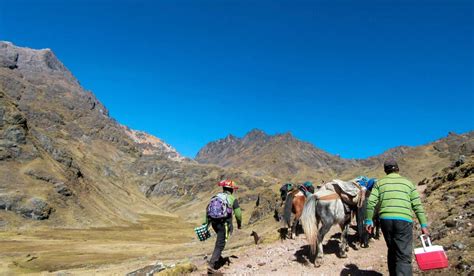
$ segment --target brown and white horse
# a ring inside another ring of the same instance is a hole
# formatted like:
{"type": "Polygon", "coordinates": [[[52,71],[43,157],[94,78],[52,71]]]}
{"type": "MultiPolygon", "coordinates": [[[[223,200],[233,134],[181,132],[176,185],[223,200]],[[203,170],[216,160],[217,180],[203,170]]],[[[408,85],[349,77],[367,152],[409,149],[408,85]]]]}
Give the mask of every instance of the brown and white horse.
{"type": "Polygon", "coordinates": [[[295,237],[297,229],[303,210],[306,198],[302,192],[297,189],[292,189],[294,190],[289,191],[286,197],[285,201],[283,217],[284,222],[289,230],[289,238],[293,239],[295,237]],[[291,215],[294,214],[292,222],[291,220],[291,215]]]}

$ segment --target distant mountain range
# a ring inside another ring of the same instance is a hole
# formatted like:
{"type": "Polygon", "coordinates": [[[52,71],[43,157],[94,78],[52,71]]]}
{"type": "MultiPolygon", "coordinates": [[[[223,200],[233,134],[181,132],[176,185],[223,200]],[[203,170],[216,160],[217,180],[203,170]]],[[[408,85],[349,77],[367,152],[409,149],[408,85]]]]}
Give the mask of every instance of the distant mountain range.
{"type": "Polygon", "coordinates": [[[90,92],[84,89],[69,70],[61,63],[50,49],[35,50],[16,46],[9,42],[0,42],[0,225],[6,228],[46,226],[65,227],[83,227],[119,225],[137,221],[141,214],[159,214],[176,213],[189,220],[199,220],[210,195],[218,190],[217,181],[228,177],[240,182],[239,197],[244,208],[252,208],[259,195],[277,189],[282,182],[311,180],[316,182],[336,177],[347,178],[361,174],[382,175],[381,163],[388,155],[397,157],[407,175],[419,180],[446,166],[461,154],[473,155],[473,132],[459,135],[455,134],[421,147],[401,147],[390,150],[379,156],[363,160],[342,159],[297,139],[290,134],[268,135],[259,130],[253,130],[242,138],[232,136],[210,143],[201,150],[195,160],[184,158],[170,145],[158,138],[141,131],[132,130],[109,117],[107,108],[90,92]]]}
{"type": "Polygon", "coordinates": [[[298,140],[290,133],[269,135],[261,130],[253,129],[241,139],[231,134],[222,139],[208,143],[198,153],[195,160],[204,164],[214,164],[225,167],[231,167],[247,171],[256,176],[269,176],[288,181],[295,181],[314,180],[321,181],[334,177],[353,176],[364,173],[381,174],[381,165],[386,158],[393,157],[399,159],[403,169],[415,179],[422,179],[421,175],[417,175],[418,170],[436,171],[437,168],[450,162],[461,155],[472,155],[474,148],[474,131],[459,135],[451,132],[447,137],[426,145],[415,147],[402,146],[388,150],[380,155],[364,159],[346,159],[326,152],[309,143],[298,140]]]}

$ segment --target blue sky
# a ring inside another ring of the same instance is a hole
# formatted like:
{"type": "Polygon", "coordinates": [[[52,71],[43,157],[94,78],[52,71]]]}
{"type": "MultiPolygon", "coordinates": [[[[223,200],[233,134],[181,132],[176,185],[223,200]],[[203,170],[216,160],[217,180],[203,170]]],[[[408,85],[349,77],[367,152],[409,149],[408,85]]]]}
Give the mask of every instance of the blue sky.
{"type": "Polygon", "coordinates": [[[110,111],[111,116],[132,128],[146,131],[166,140],[186,156],[192,157],[208,142],[225,136],[230,133],[241,136],[253,128],[259,128],[271,134],[290,131],[297,137],[332,153],[351,158],[368,157],[398,145],[419,145],[446,136],[448,131],[465,132],[474,129],[474,85],[473,81],[474,47],[474,6],[472,1],[232,1],[169,0],[165,1],[23,1],[0,1],[0,39],[33,48],[51,48],[87,89],[92,90],[110,111]]]}

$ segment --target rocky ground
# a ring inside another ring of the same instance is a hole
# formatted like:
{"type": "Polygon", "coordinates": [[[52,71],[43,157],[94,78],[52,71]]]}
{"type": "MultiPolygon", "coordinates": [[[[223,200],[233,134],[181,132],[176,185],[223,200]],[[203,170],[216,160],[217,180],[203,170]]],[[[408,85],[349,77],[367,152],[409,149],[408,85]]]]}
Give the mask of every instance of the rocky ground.
{"type": "MultiPolygon", "coordinates": [[[[343,275],[383,275],[387,274],[386,263],[386,248],[383,239],[371,241],[369,248],[365,249],[361,248],[356,251],[354,245],[349,249],[348,258],[344,259],[337,257],[336,253],[338,249],[339,239],[339,235],[337,227],[333,227],[326,237],[324,243],[324,264],[318,268],[308,261],[309,247],[306,242],[304,234],[299,235],[296,239],[280,241],[274,243],[254,245],[240,250],[234,250],[226,251],[224,255],[229,256],[231,263],[221,268],[220,271],[225,274],[234,275],[343,275]]],[[[200,260],[196,262],[199,269],[191,275],[200,275],[206,272],[205,260],[200,260]]],[[[351,229],[350,236],[352,241],[355,231],[351,229]]]]}
{"type": "Polygon", "coordinates": [[[421,187],[426,186],[425,194],[425,208],[429,217],[432,222],[430,227],[433,243],[439,245],[443,245],[447,253],[451,265],[450,272],[457,274],[473,275],[474,271],[474,223],[473,219],[474,215],[474,157],[468,157],[463,160],[459,160],[455,162],[450,166],[434,174],[432,178],[426,179],[421,182],[421,187]]]}

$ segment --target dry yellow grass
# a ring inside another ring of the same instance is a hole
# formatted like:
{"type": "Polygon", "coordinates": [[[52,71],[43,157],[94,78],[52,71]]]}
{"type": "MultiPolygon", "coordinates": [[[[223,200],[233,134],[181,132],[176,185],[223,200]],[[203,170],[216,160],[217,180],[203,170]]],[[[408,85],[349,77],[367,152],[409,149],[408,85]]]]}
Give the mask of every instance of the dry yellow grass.
{"type": "Polygon", "coordinates": [[[177,217],[144,215],[140,223],[121,227],[115,227],[84,229],[41,229],[0,233],[0,266],[2,274],[7,272],[18,273],[52,271],[79,268],[95,267],[105,264],[119,263],[129,259],[144,258],[171,259],[188,257],[192,249],[186,245],[192,244],[194,239],[193,224],[185,222],[177,217]]]}

